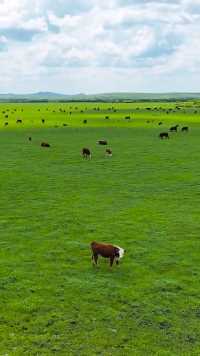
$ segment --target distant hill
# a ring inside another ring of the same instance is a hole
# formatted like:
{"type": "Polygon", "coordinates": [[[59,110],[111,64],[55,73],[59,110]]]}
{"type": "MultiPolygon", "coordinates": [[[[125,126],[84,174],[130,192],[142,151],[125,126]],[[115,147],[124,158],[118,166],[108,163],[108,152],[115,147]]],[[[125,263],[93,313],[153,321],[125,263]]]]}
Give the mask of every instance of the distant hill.
{"type": "Polygon", "coordinates": [[[24,102],[45,101],[49,102],[50,101],[103,101],[107,102],[114,101],[116,102],[121,101],[150,101],[159,100],[170,101],[179,100],[200,99],[200,93],[179,93],[181,92],[173,93],[131,93],[127,92],[111,93],[89,94],[89,95],[80,93],[82,94],[69,95],[57,93],[49,92],[36,92],[38,93],[24,94],[15,94],[11,93],[5,94],[0,94],[0,101],[13,102],[23,101],[24,102]]]}

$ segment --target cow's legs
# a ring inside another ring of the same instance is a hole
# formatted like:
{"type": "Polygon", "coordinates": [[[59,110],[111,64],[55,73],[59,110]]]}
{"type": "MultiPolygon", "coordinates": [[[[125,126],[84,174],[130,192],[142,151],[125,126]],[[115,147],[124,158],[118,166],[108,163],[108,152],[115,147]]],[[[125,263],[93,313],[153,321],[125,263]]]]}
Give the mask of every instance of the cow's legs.
{"type": "Polygon", "coordinates": [[[110,267],[112,267],[114,260],[114,258],[116,257],[112,256],[110,258],[110,267]]]}
{"type": "Polygon", "coordinates": [[[96,266],[97,264],[98,258],[98,254],[93,254],[92,257],[93,262],[96,266]]]}

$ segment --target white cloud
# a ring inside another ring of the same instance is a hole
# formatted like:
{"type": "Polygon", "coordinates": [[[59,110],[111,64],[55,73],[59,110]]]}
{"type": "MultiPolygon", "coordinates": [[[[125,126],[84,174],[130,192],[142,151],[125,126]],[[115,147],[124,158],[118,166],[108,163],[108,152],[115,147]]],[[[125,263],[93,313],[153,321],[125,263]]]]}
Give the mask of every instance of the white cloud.
{"type": "Polygon", "coordinates": [[[198,37],[200,29],[200,0],[165,1],[159,0],[146,1],[112,0],[60,0],[56,1],[50,0],[0,0],[0,82],[4,84],[4,88],[0,86],[0,91],[25,90],[60,90],[65,92],[78,91],[137,90],[181,90],[183,83],[180,73],[187,78],[188,91],[196,87],[198,78],[190,73],[199,73],[200,47],[198,37]],[[170,84],[168,78],[174,78],[170,84]],[[108,86],[107,80],[111,81],[108,86]],[[176,82],[177,88],[173,87],[176,82]],[[190,74],[192,79],[188,80],[190,74]]]}

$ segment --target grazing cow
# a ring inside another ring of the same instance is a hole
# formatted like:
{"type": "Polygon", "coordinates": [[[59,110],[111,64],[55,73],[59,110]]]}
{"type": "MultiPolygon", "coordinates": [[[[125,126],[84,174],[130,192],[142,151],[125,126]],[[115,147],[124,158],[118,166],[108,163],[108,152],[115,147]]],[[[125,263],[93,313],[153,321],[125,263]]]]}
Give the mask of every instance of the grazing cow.
{"type": "Polygon", "coordinates": [[[181,131],[184,132],[188,132],[189,131],[189,127],[187,126],[183,127],[182,127],[181,131]]]}
{"type": "Polygon", "coordinates": [[[163,132],[159,134],[159,136],[161,139],[166,138],[164,139],[169,139],[169,134],[167,132],[163,132]]]}
{"type": "Polygon", "coordinates": [[[50,144],[45,142],[42,142],[41,145],[41,147],[46,147],[44,148],[50,147],[50,144]]]}
{"type": "Polygon", "coordinates": [[[112,150],[108,148],[106,150],[106,156],[111,157],[112,157],[112,150]]]}
{"type": "Polygon", "coordinates": [[[85,118],[83,121],[83,124],[87,124],[87,120],[85,118]]]}
{"type": "Polygon", "coordinates": [[[5,121],[4,126],[8,126],[8,122],[6,122],[5,121]]]}
{"type": "Polygon", "coordinates": [[[171,127],[170,127],[169,131],[170,129],[170,132],[177,132],[178,126],[180,125],[176,125],[171,127]]]}
{"type": "Polygon", "coordinates": [[[160,121],[158,125],[162,125],[162,121],[161,123],[160,121]]]}
{"type": "Polygon", "coordinates": [[[100,140],[96,142],[98,143],[96,144],[103,145],[107,145],[109,143],[105,140],[100,140]]]}
{"type": "Polygon", "coordinates": [[[22,123],[22,121],[23,120],[19,119],[15,122],[18,124],[18,123],[22,123]]]}
{"type": "Polygon", "coordinates": [[[31,141],[32,141],[32,137],[29,137],[28,140],[31,141]]]}
{"type": "Polygon", "coordinates": [[[63,126],[66,127],[68,125],[65,123],[63,123],[63,126]]]}
{"type": "Polygon", "coordinates": [[[88,159],[86,158],[91,159],[91,153],[89,149],[87,148],[83,148],[82,150],[82,154],[83,158],[85,158],[88,159]]]}
{"type": "Polygon", "coordinates": [[[44,125],[45,121],[45,120],[43,119],[41,120],[44,125]]]}
{"type": "Polygon", "coordinates": [[[97,265],[98,257],[101,256],[105,258],[109,258],[110,260],[110,267],[112,267],[114,260],[116,260],[116,264],[119,264],[119,260],[123,257],[125,251],[124,249],[117,246],[111,244],[107,244],[95,242],[92,242],[91,245],[92,255],[92,259],[94,264],[97,265]]]}

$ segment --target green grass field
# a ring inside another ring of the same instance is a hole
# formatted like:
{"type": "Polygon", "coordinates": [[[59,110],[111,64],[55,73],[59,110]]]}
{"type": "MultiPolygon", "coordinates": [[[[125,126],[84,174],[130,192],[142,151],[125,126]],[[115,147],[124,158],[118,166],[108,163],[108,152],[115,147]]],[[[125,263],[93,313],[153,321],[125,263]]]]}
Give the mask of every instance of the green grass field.
{"type": "Polygon", "coordinates": [[[101,356],[200,355],[200,285],[200,254],[199,217],[200,195],[200,113],[199,102],[179,103],[152,103],[106,104],[98,103],[0,104],[0,154],[1,158],[0,197],[0,355],[38,355],[101,356]],[[99,267],[94,268],[91,263],[90,242],[94,240],[113,243],[124,247],[127,252],[120,265],[110,269],[106,260],[100,259],[99,267]],[[168,130],[171,125],[177,123],[191,127],[189,133],[170,134],[170,140],[158,139],[159,132],[168,130]],[[96,140],[106,138],[113,151],[113,158],[105,158],[105,148],[97,145],[96,140]],[[92,150],[92,161],[83,160],[79,152],[84,145],[92,150]],[[51,149],[41,149],[40,144],[44,140],[51,144],[51,149]],[[19,117],[24,123],[15,124],[19,117]],[[124,119],[129,114],[132,120],[124,119]],[[30,135],[33,142],[27,141],[30,135]],[[45,125],[40,122],[44,117],[45,125]],[[82,123],[87,118],[87,125],[82,123]],[[160,120],[164,125],[158,126],[160,120]]]}

